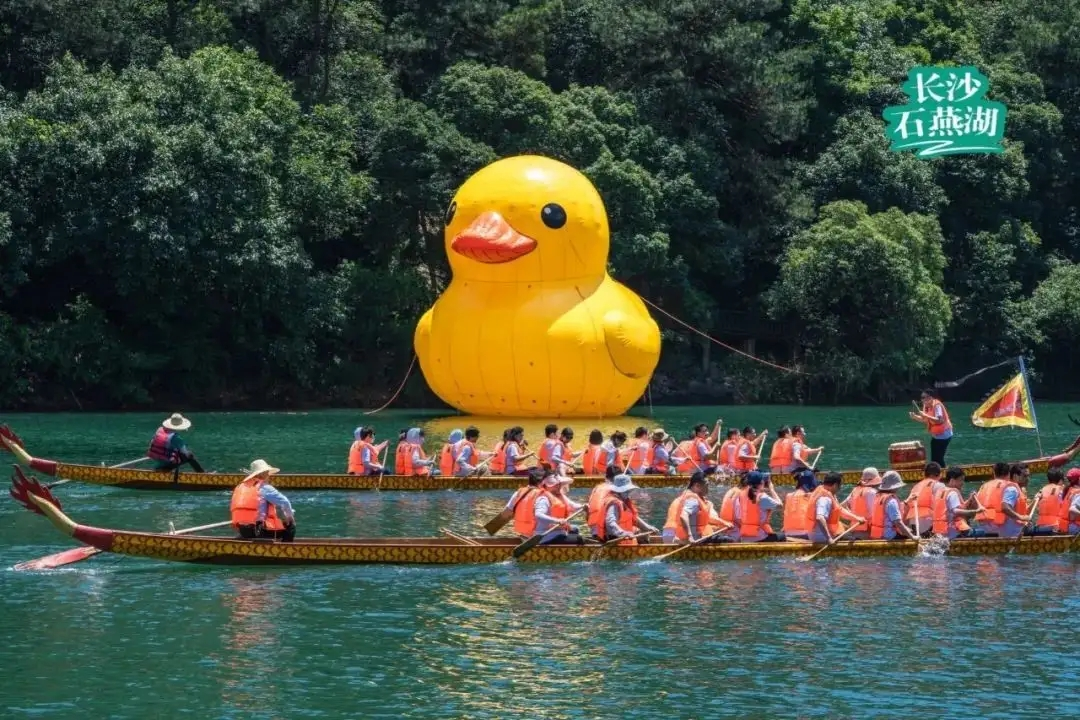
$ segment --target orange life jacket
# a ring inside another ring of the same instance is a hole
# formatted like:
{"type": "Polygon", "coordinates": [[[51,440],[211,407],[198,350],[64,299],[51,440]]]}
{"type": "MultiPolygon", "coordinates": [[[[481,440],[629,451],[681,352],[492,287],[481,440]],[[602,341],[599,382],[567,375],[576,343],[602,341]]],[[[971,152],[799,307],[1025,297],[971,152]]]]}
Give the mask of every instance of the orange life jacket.
{"type": "MultiPolygon", "coordinates": [[[[512,467],[506,465],[505,470],[507,474],[516,472],[522,469],[525,461],[520,459],[515,459],[512,467]]],[[[503,451],[504,463],[505,465],[507,453],[511,445],[514,447],[518,454],[515,455],[516,458],[520,457],[519,454],[521,450],[521,445],[512,441],[507,444],[503,451]]]]}
{"type": "MultiPolygon", "coordinates": [[[[233,529],[237,529],[241,525],[254,525],[257,519],[259,502],[259,489],[255,481],[251,480],[241,483],[234,489],[230,504],[230,511],[233,529]]],[[[264,525],[267,530],[276,531],[284,530],[284,526],[277,515],[275,505],[269,504],[264,521],[264,525]]]]}
{"type": "Polygon", "coordinates": [[[870,532],[869,518],[873,509],[872,498],[877,494],[873,487],[858,485],[852,489],[849,499],[849,506],[852,512],[867,519],[867,522],[859,524],[854,532],[870,532]]]}
{"type": "Polygon", "coordinates": [[[635,445],[631,450],[628,461],[627,466],[632,470],[639,473],[653,466],[655,454],[653,443],[649,440],[643,440],[635,445]]]}
{"type": "Polygon", "coordinates": [[[664,527],[665,530],[672,530],[678,539],[686,541],[690,538],[685,525],[681,519],[683,509],[687,501],[692,498],[697,499],[700,503],[699,513],[697,513],[695,530],[699,538],[712,534],[713,528],[710,524],[710,519],[714,512],[713,504],[706,499],[699,496],[691,490],[687,489],[670,504],[664,527]]]}
{"type": "Polygon", "coordinates": [[[809,465],[809,449],[804,439],[797,440],[799,447],[797,455],[794,450],[794,446],[796,442],[796,439],[792,439],[792,463],[798,460],[805,464],[809,465]]]}
{"type": "Polygon", "coordinates": [[[735,523],[734,506],[734,500],[742,490],[738,487],[731,487],[725,494],[722,499],[719,517],[726,522],[733,524],[735,523]]]}
{"type": "Polygon", "coordinates": [[[940,434],[952,429],[951,422],[947,410],[941,401],[935,399],[923,405],[923,412],[934,417],[936,413],[936,408],[940,406],[942,413],[942,421],[933,420],[927,423],[930,435],[940,434]]]}
{"type": "Polygon", "coordinates": [[[363,443],[356,439],[351,445],[348,457],[348,467],[347,472],[351,474],[363,474],[364,470],[364,466],[362,460],[361,450],[363,443]]]}
{"type": "Polygon", "coordinates": [[[1062,498],[1062,489],[1060,485],[1054,484],[1048,484],[1040,490],[1039,495],[1041,499],[1039,503],[1039,514],[1036,522],[1037,526],[1050,526],[1056,529],[1059,523],[1062,498]]]}
{"type": "Polygon", "coordinates": [[[492,473],[498,475],[505,474],[506,470],[506,462],[505,447],[506,443],[503,441],[499,441],[494,448],[494,454],[489,464],[489,467],[492,473]]]}
{"type": "Polygon", "coordinates": [[[159,426],[154,435],[149,445],[146,455],[151,459],[158,461],[169,462],[173,462],[178,459],[178,453],[168,447],[171,433],[163,427],[159,426]]]}
{"type": "Polygon", "coordinates": [[[1061,502],[1059,508],[1059,518],[1057,527],[1057,531],[1063,533],[1069,532],[1069,527],[1070,523],[1069,516],[1069,510],[1075,496],[1080,490],[1080,486],[1070,486],[1064,492],[1064,497],[1061,502]]]}
{"type": "Polygon", "coordinates": [[[877,540],[883,539],[885,530],[889,523],[886,513],[886,506],[890,500],[895,500],[898,504],[899,502],[894,493],[883,493],[879,492],[874,501],[869,520],[869,538],[877,540]]]}
{"type": "Polygon", "coordinates": [[[812,527],[807,524],[807,511],[806,506],[811,495],[801,488],[787,494],[784,500],[783,531],[789,535],[807,535],[812,527]]]}
{"type": "MultiPolygon", "coordinates": [[[[607,535],[605,516],[608,508],[613,504],[617,507],[619,528],[633,533],[637,528],[638,512],[631,500],[623,501],[613,493],[609,493],[603,496],[603,501],[599,511],[599,520],[597,538],[605,542],[610,539],[607,535]]],[[[621,545],[637,545],[639,541],[635,538],[627,538],[616,544],[621,545]]]]}
{"type": "Polygon", "coordinates": [[[657,445],[652,445],[651,452],[652,457],[649,461],[649,466],[661,474],[667,474],[669,469],[670,453],[667,458],[661,457],[661,453],[657,453],[657,445]]]}
{"type": "Polygon", "coordinates": [[[397,445],[395,449],[395,460],[394,469],[396,474],[401,475],[412,474],[403,471],[407,463],[411,466],[411,444],[402,439],[397,445]],[[405,460],[407,456],[409,459],[405,460]]]}
{"type": "Polygon", "coordinates": [[[933,485],[941,481],[935,478],[925,478],[913,486],[906,502],[906,508],[903,519],[909,524],[915,525],[916,511],[918,514],[920,528],[924,531],[932,525],[933,513],[933,485]]]}
{"type": "Polygon", "coordinates": [[[748,472],[756,469],[757,463],[756,452],[752,442],[748,440],[743,440],[739,443],[735,460],[734,467],[737,471],[744,472],[748,472]],[[743,457],[744,448],[749,455],[743,457]]]}
{"type": "Polygon", "coordinates": [[[400,456],[399,463],[395,468],[396,474],[404,476],[425,476],[430,474],[430,467],[425,465],[420,465],[414,466],[413,461],[414,451],[418,453],[420,460],[426,460],[427,458],[420,444],[407,443],[403,454],[399,445],[398,452],[400,456]]]}
{"type": "Polygon", "coordinates": [[[603,475],[606,470],[606,458],[603,458],[602,445],[596,445],[590,444],[582,456],[582,462],[583,474],[588,476],[593,475],[603,475]],[[596,468],[599,462],[605,465],[604,470],[598,472],[596,468]]]}
{"type": "Polygon", "coordinates": [[[691,473],[699,469],[704,470],[704,459],[700,453],[697,438],[689,440],[685,440],[679,443],[677,447],[678,458],[679,457],[684,459],[678,461],[676,468],[677,472],[682,473],[691,473]]]}
{"type": "Polygon", "coordinates": [[[764,520],[762,520],[758,501],[750,501],[750,488],[744,488],[738,495],[740,505],[741,517],[739,521],[739,528],[740,538],[756,538],[762,530],[768,535],[774,532],[771,526],[772,509],[766,511],[764,520]]]}
{"type": "MultiPolygon", "coordinates": [[[[949,529],[947,500],[952,493],[960,495],[959,490],[945,486],[934,493],[933,504],[933,521],[932,530],[934,534],[945,536],[949,529]]],[[[952,523],[953,527],[960,533],[965,532],[971,527],[962,516],[954,515],[952,523]]]]}
{"type": "Polygon", "coordinates": [[[737,450],[741,439],[739,440],[727,440],[723,443],[719,452],[719,463],[734,468],[737,457],[737,450]]]}
{"type": "Polygon", "coordinates": [[[530,512],[535,522],[535,503],[541,496],[545,496],[549,499],[550,507],[549,516],[556,519],[563,519],[569,516],[568,506],[561,496],[555,494],[546,489],[542,489],[527,501],[529,506],[530,512]]]}
{"type": "Polygon", "coordinates": [[[457,459],[463,452],[466,446],[467,445],[471,450],[470,458],[475,466],[479,461],[474,442],[463,440],[456,444],[454,451],[454,469],[455,473],[465,469],[457,459]]]}
{"type": "Polygon", "coordinates": [[[771,472],[779,472],[793,464],[793,440],[789,437],[783,437],[776,440],[773,444],[770,455],[769,466],[771,472]]]}
{"type": "Polygon", "coordinates": [[[985,511],[977,515],[978,520],[996,525],[1003,526],[1008,518],[1002,511],[1002,503],[1005,490],[1009,487],[1016,487],[1019,492],[1015,512],[1026,516],[1028,508],[1027,499],[1019,485],[1009,480],[995,478],[983,484],[977,493],[980,502],[985,507],[985,511]]]}
{"type": "Polygon", "coordinates": [[[587,504],[587,521],[591,531],[594,535],[599,536],[601,527],[604,523],[603,517],[603,513],[606,506],[606,499],[611,493],[613,487],[607,480],[596,485],[591,492],[587,504]]]}
{"type": "Polygon", "coordinates": [[[453,474],[456,458],[456,454],[455,449],[458,443],[445,443],[440,451],[439,462],[440,473],[445,476],[453,474]]]}
{"type": "Polygon", "coordinates": [[[818,486],[811,494],[808,500],[806,512],[806,518],[811,531],[816,527],[817,521],[816,505],[818,500],[824,496],[828,496],[832,501],[831,510],[826,520],[826,524],[830,532],[834,537],[844,531],[839,522],[840,518],[840,513],[839,500],[834,496],[823,486],[818,486]]]}
{"type": "Polygon", "coordinates": [[[555,469],[552,460],[554,449],[559,440],[551,438],[546,438],[540,446],[537,456],[539,465],[544,468],[555,469]]]}
{"type": "Polygon", "coordinates": [[[531,536],[535,531],[535,517],[532,506],[535,496],[539,495],[541,489],[531,486],[525,486],[518,489],[512,498],[511,507],[514,512],[514,530],[518,535],[531,536]]]}

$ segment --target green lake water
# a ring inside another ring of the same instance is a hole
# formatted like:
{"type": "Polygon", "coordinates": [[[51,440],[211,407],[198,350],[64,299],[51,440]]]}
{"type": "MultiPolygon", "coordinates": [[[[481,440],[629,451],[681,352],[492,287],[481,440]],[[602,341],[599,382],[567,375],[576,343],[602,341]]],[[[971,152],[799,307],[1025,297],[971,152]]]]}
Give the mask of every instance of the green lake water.
{"type": "MultiPolygon", "coordinates": [[[[779,561],[443,567],[207,568],[101,555],[63,570],[40,573],[13,572],[13,564],[73,546],[42,519],[9,501],[0,505],[0,668],[0,717],[115,718],[469,718],[1080,717],[1080,698],[1072,687],[1080,666],[1070,620],[1080,609],[1077,560],[1070,556],[779,561]]],[[[208,469],[237,470],[259,456],[288,471],[342,471],[354,426],[371,423],[382,438],[396,438],[397,429],[421,422],[431,450],[466,419],[388,411],[367,419],[353,410],[307,413],[196,413],[186,437],[208,469]]],[[[807,425],[811,444],[827,446],[821,468],[886,467],[889,443],[925,437],[903,408],[657,408],[653,416],[594,423],[571,420],[581,446],[592,427],[661,426],[679,437],[696,421],[774,427],[781,423],[807,425]]],[[[503,507],[507,492],[439,492],[426,493],[290,493],[302,535],[436,535],[443,526],[471,535],[503,507]]],[[[3,415],[34,455],[69,461],[117,463],[140,456],[162,414],[3,415]]],[[[69,515],[86,524],[150,531],[226,520],[230,492],[182,493],[116,490],[71,483],[55,490],[69,515]]],[[[1013,430],[977,431],[967,421],[971,405],[950,405],[957,432],[948,456],[951,462],[1022,459],[1039,455],[1033,433],[1013,430]]],[[[1066,417],[1080,409],[1040,402],[1038,409],[1045,452],[1059,452],[1080,432],[1066,417]]],[[[676,490],[650,490],[639,502],[650,521],[659,525],[676,490]]],[[[507,422],[477,423],[491,441],[507,422]]],[[[530,439],[539,439],[540,421],[527,425],[530,439]]],[[[588,487],[573,490],[583,501],[588,487]]]]}

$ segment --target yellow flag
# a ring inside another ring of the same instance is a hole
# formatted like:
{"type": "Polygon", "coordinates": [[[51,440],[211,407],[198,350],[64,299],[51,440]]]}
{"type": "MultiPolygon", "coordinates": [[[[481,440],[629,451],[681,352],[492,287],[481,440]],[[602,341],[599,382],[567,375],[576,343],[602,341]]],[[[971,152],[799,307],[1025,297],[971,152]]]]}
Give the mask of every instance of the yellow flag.
{"type": "Polygon", "coordinates": [[[973,412],[972,423],[979,428],[1017,427],[1031,429],[1036,428],[1031,404],[1023,374],[1017,374],[994,393],[973,412]]]}

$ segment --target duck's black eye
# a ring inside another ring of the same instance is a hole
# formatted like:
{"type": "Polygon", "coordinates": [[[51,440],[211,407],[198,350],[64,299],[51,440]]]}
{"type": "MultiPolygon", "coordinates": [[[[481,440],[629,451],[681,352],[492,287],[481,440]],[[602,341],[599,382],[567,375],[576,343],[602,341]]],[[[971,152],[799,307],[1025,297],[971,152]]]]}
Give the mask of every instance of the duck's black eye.
{"type": "Polygon", "coordinates": [[[566,212],[561,205],[554,203],[549,203],[542,208],[541,214],[541,218],[545,225],[553,229],[558,229],[562,227],[566,224],[567,218],[566,212]]]}
{"type": "Polygon", "coordinates": [[[447,209],[445,217],[445,225],[449,225],[453,220],[456,212],[457,206],[456,201],[452,201],[447,209]]]}

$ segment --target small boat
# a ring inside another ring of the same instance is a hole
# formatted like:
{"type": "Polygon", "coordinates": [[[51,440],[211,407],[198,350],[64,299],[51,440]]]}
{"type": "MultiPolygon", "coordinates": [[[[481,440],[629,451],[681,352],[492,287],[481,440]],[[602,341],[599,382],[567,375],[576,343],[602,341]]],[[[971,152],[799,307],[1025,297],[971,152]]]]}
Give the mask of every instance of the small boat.
{"type": "MultiPolygon", "coordinates": [[[[30,456],[21,441],[5,426],[0,426],[0,443],[14,454],[22,465],[40,473],[65,480],[130,489],[191,491],[232,489],[244,479],[244,472],[207,473],[161,471],[123,467],[110,467],[53,461],[30,456]]],[[[525,484],[526,479],[519,476],[410,476],[389,474],[370,476],[343,474],[304,474],[283,472],[274,476],[274,486],[283,490],[405,491],[468,490],[513,490],[525,484]]],[[[918,442],[897,443],[890,447],[890,468],[898,471],[905,482],[914,483],[922,479],[926,452],[918,442]]],[[[1060,454],[1025,461],[1034,475],[1045,473],[1049,468],[1064,466],[1080,449],[1080,435],[1074,442],[1060,454]]],[[[635,484],[645,488],[670,488],[686,486],[690,475],[639,475],[634,478],[635,484]]],[[[992,462],[960,465],[970,481],[983,481],[992,478],[992,462]]],[[[841,471],[845,485],[860,482],[862,469],[841,471]]],[[[792,474],[772,474],[772,482],[778,486],[794,486],[792,474]]],[[[598,477],[577,475],[591,482],[598,481],[598,477]]]]}
{"type": "MultiPolygon", "coordinates": [[[[47,488],[17,475],[10,494],[30,510],[45,515],[60,532],[103,552],[160,560],[199,564],[246,565],[411,564],[415,565],[488,564],[507,562],[546,563],[587,562],[601,558],[612,561],[640,561],[653,559],[684,547],[672,560],[687,561],[747,560],[769,558],[805,559],[827,546],[801,542],[696,545],[689,547],[653,542],[634,546],[566,545],[538,545],[514,559],[514,551],[521,539],[510,537],[471,537],[459,536],[412,538],[297,538],[293,542],[127,531],[79,525],[65,514],[47,488]]],[[[1037,537],[957,539],[941,546],[944,555],[984,555],[1066,553],[1080,547],[1069,534],[1037,537]]],[[[829,557],[913,557],[921,551],[917,541],[841,540],[828,550],[829,557]]]]}

